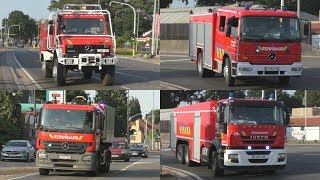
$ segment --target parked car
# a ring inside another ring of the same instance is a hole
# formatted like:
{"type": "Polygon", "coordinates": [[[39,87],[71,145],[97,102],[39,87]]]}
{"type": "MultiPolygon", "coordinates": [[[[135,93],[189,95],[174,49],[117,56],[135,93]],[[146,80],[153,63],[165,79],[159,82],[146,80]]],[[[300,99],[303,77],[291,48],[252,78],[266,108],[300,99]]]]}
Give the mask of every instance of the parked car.
{"type": "Polygon", "coordinates": [[[20,43],[17,43],[17,47],[22,48],[24,48],[24,44],[20,43]]]}
{"type": "Polygon", "coordinates": [[[4,146],[3,144],[3,148],[1,151],[1,160],[21,160],[30,161],[30,160],[34,161],[35,159],[35,155],[34,151],[35,151],[31,144],[28,140],[9,140],[4,146]]]}
{"type": "Polygon", "coordinates": [[[138,143],[132,143],[134,144],[130,144],[130,148],[129,149],[131,158],[132,157],[140,157],[147,158],[148,156],[148,151],[146,147],[145,148],[144,144],[138,143]]]}
{"type": "Polygon", "coordinates": [[[115,160],[125,160],[123,161],[128,162],[130,159],[130,154],[128,149],[129,149],[127,144],[124,139],[118,139],[120,140],[115,140],[113,141],[111,150],[112,158],[110,159],[115,160]]]}

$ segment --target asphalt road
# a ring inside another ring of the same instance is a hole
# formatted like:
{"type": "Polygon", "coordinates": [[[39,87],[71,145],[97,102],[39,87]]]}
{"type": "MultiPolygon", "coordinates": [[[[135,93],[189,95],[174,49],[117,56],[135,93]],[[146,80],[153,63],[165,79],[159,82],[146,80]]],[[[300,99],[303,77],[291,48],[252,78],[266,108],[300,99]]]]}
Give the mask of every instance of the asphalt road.
{"type": "MultiPolygon", "coordinates": [[[[139,158],[137,157],[131,158],[129,162],[117,161],[112,161],[110,170],[108,173],[102,174],[98,177],[90,177],[87,173],[81,172],[52,172],[47,176],[41,176],[37,173],[31,173],[21,174],[14,176],[6,177],[5,179],[33,180],[40,179],[50,180],[65,179],[71,180],[92,179],[128,179],[128,178],[137,180],[142,179],[160,179],[160,152],[149,152],[148,158],[139,158]]],[[[15,166],[19,166],[24,167],[25,164],[20,164],[23,162],[12,162],[15,166]]],[[[35,164],[30,163],[29,165],[35,166],[35,164]]],[[[0,168],[2,165],[0,163],[0,168]]],[[[1,175],[0,178],[1,180],[1,175]]]]}
{"type": "Polygon", "coordinates": [[[88,80],[84,79],[82,73],[69,71],[67,76],[66,85],[57,87],[56,84],[52,78],[42,78],[41,63],[39,59],[39,50],[23,48],[13,48],[11,49],[0,49],[0,89],[14,90],[19,89],[23,90],[46,89],[62,89],[66,90],[73,89],[89,89],[102,90],[109,89],[113,90],[132,89],[159,89],[160,71],[160,65],[158,64],[152,63],[129,59],[119,58],[119,61],[116,65],[116,75],[114,83],[112,86],[102,86],[100,78],[100,74],[93,73],[93,78],[88,80]]]}
{"type": "MultiPolygon", "coordinates": [[[[249,179],[258,179],[265,180],[270,179],[293,180],[291,179],[298,180],[315,179],[319,179],[320,173],[320,168],[319,164],[320,160],[320,145],[288,145],[288,154],[287,167],[283,170],[276,171],[276,173],[272,175],[269,175],[257,172],[255,173],[251,172],[247,173],[236,172],[226,171],[224,177],[219,177],[213,178],[211,175],[211,170],[205,166],[201,166],[189,167],[177,163],[174,153],[170,151],[161,151],[161,159],[160,161],[161,165],[164,165],[190,172],[198,176],[203,179],[221,179],[225,180],[242,179],[246,180],[249,179]]],[[[165,177],[160,179],[166,179],[165,177]]]]}
{"type": "Polygon", "coordinates": [[[320,84],[314,82],[320,82],[320,58],[314,57],[303,57],[303,71],[301,77],[295,77],[291,78],[289,86],[283,86],[278,83],[278,78],[269,77],[267,78],[253,78],[238,80],[237,78],[235,86],[231,87],[226,86],[223,75],[221,74],[216,74],[216,76],[211,78],[199,78],[197,74],[196,66],[190,59],[187,54],[165,54],[160,56],[161,60],[161,79],[160,86],[162,90],[166,90],[170,89],[174,90],[181,89],[187,90],[190,89],[195,90],[202,89],[225,90],[248,89],[302,89],[320,89],[320,84]]]}

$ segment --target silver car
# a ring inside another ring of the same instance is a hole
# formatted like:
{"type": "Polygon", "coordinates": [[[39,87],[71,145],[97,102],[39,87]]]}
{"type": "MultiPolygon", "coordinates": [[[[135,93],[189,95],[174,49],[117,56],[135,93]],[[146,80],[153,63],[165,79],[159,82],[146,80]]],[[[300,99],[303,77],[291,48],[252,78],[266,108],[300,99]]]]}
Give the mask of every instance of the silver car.
{"type": "Polygon", "coordinates": [[[3,148],[1,151],[1,160],[21,160],[30,161],[30,160],[34,161],[35,159],[35,151],[31,144],[28,140],[9,140],[4,146],[3,144],[3,148]]]}

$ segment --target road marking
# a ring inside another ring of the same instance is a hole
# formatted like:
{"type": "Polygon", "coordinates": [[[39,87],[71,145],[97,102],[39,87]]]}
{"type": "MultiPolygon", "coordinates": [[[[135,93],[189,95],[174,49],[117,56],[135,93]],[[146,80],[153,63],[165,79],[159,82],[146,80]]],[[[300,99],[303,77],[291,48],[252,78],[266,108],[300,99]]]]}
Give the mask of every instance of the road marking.
{"type": "Polygon", "coordinates": [[[23,85],[19,80],[16,73],[14,71],[12,67],[10,67],[10,70],[13,76],[15,83],[18,87],[19,90],[26,90],[26,89],[23,85]]]}
{"type": "Polygon", "coordinates": [[[128,59],[131,60],[143,62],[153,64],[155,64],[160,65],[158,63],[146,61],[137,59],[134,59],[126,57],[118,56],[118,58],[128,59]]]}
{"type": "Polygon", "coordinates": [[[116,72],[116,73],[128,76],[139,78],[141,79],[148,80],[147,78],[140,76],[138,76],[134,75],[121,72],[116,72]]]}
{"type": "Polygon", "coordinates": [[[198,180],[202,180],[202,178],[195,174],[185,171],[181,169],[174,168],[170,166],[168,166],[162,165],[163,169],[164,168],[170,169],[179,173],[185,174],[192,177],[194,179],[198,180]]]}
{"type": "Polygon", "coordinates": [[[162,84],[167,86],[171,86],[179,90],[190,90],[190,89],[180,86],[165,82],[161,81],[160,82],[160,86],[162,84]]]}
{"type": "Polygon", "coordinates": [[[191,63],[191,60],[189,59],[176,59],[174,60],[162,60],[159,62],[163,63],[168,62],[172,62],[185,61],[190,61],[191,63]]]}
{"type": "Polygon", "coordinates": [[[163,149],[160,151],[171,151],[171,149],[163,149]]]}
{"type": "Polygon", "coordinates": [[[303,154],[305,155],[309,155],[314,156],[312,155],[316,156],[319,156],[320,154],[303,154]]]}
{"type": "Polygon", "coordinates": [[[128,169],[130,167],[138,163],[144,159],[142,159],[138,161],[133,163],[133,164],[130,165],[126,167],[121,170],[114,173],[110,174],[111,175],[117,174],[128,169]]]}
{"type": "Polygon", "coordinates": [[[168,54],[166,54],[162,55],[161,53],[160,58],[161,60],[161,57],[189,57],[189,55],[187,54],[179,54],[181,55],[175,54],[170,54],[172,55],[168,54]]]}
{"type": "Polygon", "coordinates": [[[26,175],[13,178],[7,180],[12,180],[19,179],[30,176],[37,175],[39,173],[32,173],[34,174],[30,174],[26,175]]]}
{"type": "MultiPolygon", "coordinates": [[[[119,86],[122,88],[127,90],[131,88],[129,88],[124,86],[119,86]]],[[[99,80],[101,79],[95,76],[92,77],[99,80]]]]}
{"type": "Polygon", "coordinates": [[[12,52],[14,58],[17,63],[22,70],[32,82],[37,88],[42,90],[43,89],[33,78],[22,66],[18,61],[14,53],[12,52]]]}

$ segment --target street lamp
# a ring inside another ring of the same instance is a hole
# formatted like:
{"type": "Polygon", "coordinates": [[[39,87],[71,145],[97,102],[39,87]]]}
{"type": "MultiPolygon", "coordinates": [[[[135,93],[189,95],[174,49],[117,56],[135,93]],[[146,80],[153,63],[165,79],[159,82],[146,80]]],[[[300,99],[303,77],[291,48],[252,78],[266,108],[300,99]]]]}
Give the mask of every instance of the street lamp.
{"type": "MultiPolygon", "coordinates": [[[[133,34],[135,37],[133,38],[136,38],[136,11],[130,4],[118,2],[116,1],[111,1],[109,4],[110,8],[112,4],[113,3],[117,3],[122,5],[126,5],[128,6],[133,10],[134,14],[134,21],[133,34]]],[[[135,56],[135,40],[134,43],[132,47],[133,47],[133,55],[131,56],[135,56]]]]}
{"type": "Polygon", "coordinates": [[[11,25],[8,29],[8,36],[7,41],[7,45],[9,45],[10,32],[10,28],[13,27],[14,27],[18,26],[19,28],[19,32],[20,30],[20,25],[11,25]]]}

